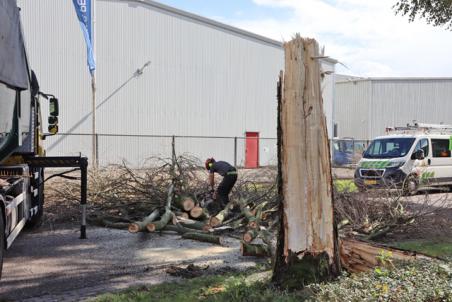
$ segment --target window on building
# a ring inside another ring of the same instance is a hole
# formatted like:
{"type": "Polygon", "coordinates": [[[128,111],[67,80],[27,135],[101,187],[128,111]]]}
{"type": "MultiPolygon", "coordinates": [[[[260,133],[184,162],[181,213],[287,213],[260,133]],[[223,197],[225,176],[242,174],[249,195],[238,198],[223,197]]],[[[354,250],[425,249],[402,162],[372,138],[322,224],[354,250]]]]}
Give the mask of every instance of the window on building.
{"type": "Polygon", "coordinates": [[[428,139],[421,139],[417,144],[415,148],[415,151],[419,150],[423,150],[424,151],[424,155],[426,158],[429,154],[429,148],[428,139]]]}
{"type": "Polygon", "coordinates": [[[449,140],[445,139],[433,139],[431,140],[432,144],[432,153],[433,157],[449,157],[451,156],[451,152],[449,149],[449,140]]]}

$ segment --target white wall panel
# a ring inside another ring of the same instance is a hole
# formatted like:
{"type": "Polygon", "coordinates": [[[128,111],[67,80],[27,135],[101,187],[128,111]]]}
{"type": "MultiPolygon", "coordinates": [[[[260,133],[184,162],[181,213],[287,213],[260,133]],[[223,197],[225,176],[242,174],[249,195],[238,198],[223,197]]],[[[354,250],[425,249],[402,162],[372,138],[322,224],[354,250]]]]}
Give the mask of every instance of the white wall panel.
{"type": "Polygon", "coordinates": [[[338,137],[352,137],[356,139],[366,139],[369,135],[371,124],[371,119],[369,109],[370,99],[371,101],[370,89],[371,85],[369,81],[357,81],[353,82],[344,82],[336,84],[335,122],[338,127],[338,137]]]}
{"type": "MultiPolygon", "coordinates": [[[[95,40],[97,63],[97,123],[96,132],[100,134],[139,135],[244,136],[246,132],[259,132],[260,137],[276,137],[276,81],[284,63],[284,53],[280,43],[222,24],[150,1],[97,0],[96,13],[95,40]],[[152,61],[139,77],[133,74],[148,61],[152,61]]],[[[72,2],[59,0],[17,0],[21,7],[24,27],[31,63],[39,78],[42,90],[56,94],[61,101],[60,133],[91,133],[91,83],[86,61],[86,48],[72,2]]],[[[138,163],[141,157],[154,153],[163,154],[168,151],[168,146],[159,140],[100,136],[99,141],[99,155],[101,163],[112,163],[121,158],[138,163]]],[[[89,138],[62,137],[58,135],[47,142],[48,153],[52,155],[73,154],[82,148],[85,155],[91,156],[89,138]]],[[[186,140],[180,147],[180,152],[190,152],[200,157],[210,156],[230,158],[233,154],[226,151],[233,147],[217,142],[199,142],[186,140]]],[[[260,156],[262,165],[275,162],[276,150],[270,142],[262,142],[260,156]]],[[[333,85],[330,79],[324,88],[326,92],[327,116],[331,121],[332,109],[333,85]]],[[[244,149],[239,149],[238,162],[243,162],[244,149]]],[[[334,64],[327,63],[324,68],[334,71],[334,64]]]]}
{"type": "Polygon", "coordinates": [[[336,116],[340,137],[353,137],[357,139],[370,139],[384,134],[387,126],[403,126],[414,121],[437,124],[441,123],[452,124],[452,78],[392,78],[384,79],[372,79],[341,82],[336,84],[337,103],[336,116]]]}

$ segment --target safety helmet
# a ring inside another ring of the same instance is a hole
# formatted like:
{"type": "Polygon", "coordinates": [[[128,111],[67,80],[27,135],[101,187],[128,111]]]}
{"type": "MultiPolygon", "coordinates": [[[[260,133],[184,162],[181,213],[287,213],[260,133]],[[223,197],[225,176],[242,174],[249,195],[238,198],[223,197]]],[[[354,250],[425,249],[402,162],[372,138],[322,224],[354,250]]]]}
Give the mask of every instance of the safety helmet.
{"type": "Polygon", "coordinates": [[[208,158],[205,162],[205,168],[208,170],[210,170],[211,165],[215,162],[215,159],[213,158],[208,158]]]}

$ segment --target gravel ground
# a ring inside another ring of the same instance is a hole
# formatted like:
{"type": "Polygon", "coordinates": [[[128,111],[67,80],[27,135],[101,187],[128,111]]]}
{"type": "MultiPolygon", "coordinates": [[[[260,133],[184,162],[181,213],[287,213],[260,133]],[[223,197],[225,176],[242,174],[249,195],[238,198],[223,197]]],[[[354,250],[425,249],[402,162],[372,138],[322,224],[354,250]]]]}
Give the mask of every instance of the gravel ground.
{"type": "Polygon", "coordinates": [[[176,279],[166,274],[165,269],[172,265],[181,265],[193,263],[197,265],[209,265],[209,270],[212,274],[218,269],[243,269],[256,265],[257,259],[240,256],[238,239],[227,239],[226,246],[219,246],[187,240],[180,240],[178,235],[164,234],[130,234],[126,231],[93,227],[88,229],[88,240],[79,240],[78,228],[65,226],[55,230],[43,230],[36,232],[25,232],[16,240],[6,256],[0,288],[0,301],[80,301],[101,293],[117,291],[132,286],[146,284],[156,284],[176,279]]]}

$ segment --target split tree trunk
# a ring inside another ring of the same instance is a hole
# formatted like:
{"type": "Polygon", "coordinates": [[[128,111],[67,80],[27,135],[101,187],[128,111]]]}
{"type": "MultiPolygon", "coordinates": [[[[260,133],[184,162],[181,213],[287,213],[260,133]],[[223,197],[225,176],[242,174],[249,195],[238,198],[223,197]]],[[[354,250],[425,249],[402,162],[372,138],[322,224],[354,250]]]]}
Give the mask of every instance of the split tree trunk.
{"type": "Polygon", "coordinates": [[[281,200],[281,223],[274,268],[273,280],[281,287],[291,289],[301,288],[307,284],[331,279],[340,270],[337,241],[337,233],[334,228],[333,213],[332,184],[328,138],[321,91],[321,78],[318,43],[312,39],[303,39],[297,35],[295,39],[285,44],[285,73],[283,82],[281,77],[278,87],[278,162],[279,193],[281,200]]]}
{"type": "Polygon", "coordinates": [[[345,269],[349,272],[356,273],[369,271],[373,269],[377,266],[384,265],[378,261],[378,256],[384,251],[391,254],[390,260],[413,261],[417,259],[432,259],[429,257],[419,253],[392,248],[374,243],[364,242],[349,238],[344,238],[340,240],[340,253],[341,263],[344,269],[345,269]]]}

